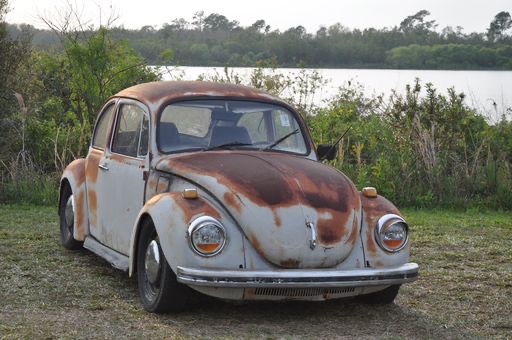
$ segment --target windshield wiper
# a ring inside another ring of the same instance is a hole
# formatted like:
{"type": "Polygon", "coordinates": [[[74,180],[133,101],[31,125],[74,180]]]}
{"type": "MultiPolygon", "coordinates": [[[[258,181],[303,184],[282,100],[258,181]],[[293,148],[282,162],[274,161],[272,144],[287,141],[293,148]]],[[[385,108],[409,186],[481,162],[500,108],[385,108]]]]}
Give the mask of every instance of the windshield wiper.
{"type": "Polygon", "coordinates": [[[245,143],[234,141],[236,142],[230,142],[214,146],[208,147],[209,148],[204,148],[203,151],[209,151],[219,149],[223,149],[236,146],[249,146],[253,144],[249,143],[245,143]]]}
{"type": "Polygon", "coordinates": [[[285,140],[291,136],[296,134],[300,131],[299,130],[298,128],[293,131],[287,134],[279,139],[273,143],[266,147],[261,149],[262,150],[269,150],[273,148],[284,141],[285,140]]]}

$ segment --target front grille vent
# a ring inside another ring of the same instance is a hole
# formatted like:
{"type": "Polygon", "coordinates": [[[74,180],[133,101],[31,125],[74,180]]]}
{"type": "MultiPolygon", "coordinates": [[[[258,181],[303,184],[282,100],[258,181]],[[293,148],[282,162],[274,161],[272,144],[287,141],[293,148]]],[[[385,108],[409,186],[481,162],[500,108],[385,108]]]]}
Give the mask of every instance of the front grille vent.
{"type": "Polygon", "coordinates": [[[293,297],[303,297],[324,296],[337,295],[353,293],[356,289],[353,287],[347,287],[343,288],[283,288],[255,288],[255,295],[260,296],[270,296],[293,297]]]}

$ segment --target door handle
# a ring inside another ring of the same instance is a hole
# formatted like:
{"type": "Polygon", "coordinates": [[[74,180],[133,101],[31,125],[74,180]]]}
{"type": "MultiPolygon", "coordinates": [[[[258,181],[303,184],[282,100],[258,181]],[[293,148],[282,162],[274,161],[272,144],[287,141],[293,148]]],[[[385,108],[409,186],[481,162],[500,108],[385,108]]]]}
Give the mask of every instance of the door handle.
{"type": "Polygon", "coordinates": [[[99,164],[99,168],[106,171],[109,171],[109,169],[107,165],[109,164],[105,163],[102,163],[104,164],[99,164]]]}

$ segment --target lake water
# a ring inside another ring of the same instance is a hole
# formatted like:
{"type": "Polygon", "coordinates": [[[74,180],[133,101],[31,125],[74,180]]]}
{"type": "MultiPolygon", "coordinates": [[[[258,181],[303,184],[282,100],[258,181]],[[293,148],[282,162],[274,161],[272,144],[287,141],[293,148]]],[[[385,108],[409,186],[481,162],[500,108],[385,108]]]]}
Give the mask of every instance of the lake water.
{"type": "MultiPolygon", "coordinates": [[[[393,90],[403,94],[407,84],[414,84],[416,78],[420,79],[423,85],[430,81],[440,93],[446,94],[448,88],[454,87],[456,91],[466,93],[466,103],[488,118],[492,122],[498,121],[503,114],[510,120],[512,116],[512,71],[453,71],[431,70],[385,70],[363,69],[316,69],[319,73],[328,83],[320,89],[313,99],[314,104],[321,106],[324,102],[335,95],[338,88],[349,81],[361,84],[366,95],[383,95],[387,98],[393,90]]],[[[220,67],[165,67],[160,69],[165,80],[180,78],[187,80],[195,80],[201,75],[211,76],[224,73],[224,69],[220,67]]],[[[229,72],[237,75],[247,80],[254,68],[229,68],[229,72]]],[[[276,69],[275,72],[293,77],[299,74],[300,69],[276,69]]],[[[312,73],[313,69],[306,72],[312,73]]]]}

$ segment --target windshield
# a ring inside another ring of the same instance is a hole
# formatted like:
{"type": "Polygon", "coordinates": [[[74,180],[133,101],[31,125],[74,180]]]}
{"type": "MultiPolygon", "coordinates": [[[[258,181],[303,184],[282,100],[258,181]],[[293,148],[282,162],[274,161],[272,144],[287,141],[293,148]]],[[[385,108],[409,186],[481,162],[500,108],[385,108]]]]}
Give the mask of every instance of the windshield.
{"type": "Polygon", "coordinates": [[[205,150],[232,149],[251,149],[283,151],[301,154],[307,154],[307,148],[302,132],[294,114],[283,107],[271,104],[247,101],[219,100],[198,100],[175,103],[167,106],[161,114],[157,133],[158,148],[164,153],[198,149],[205,150]]]}

